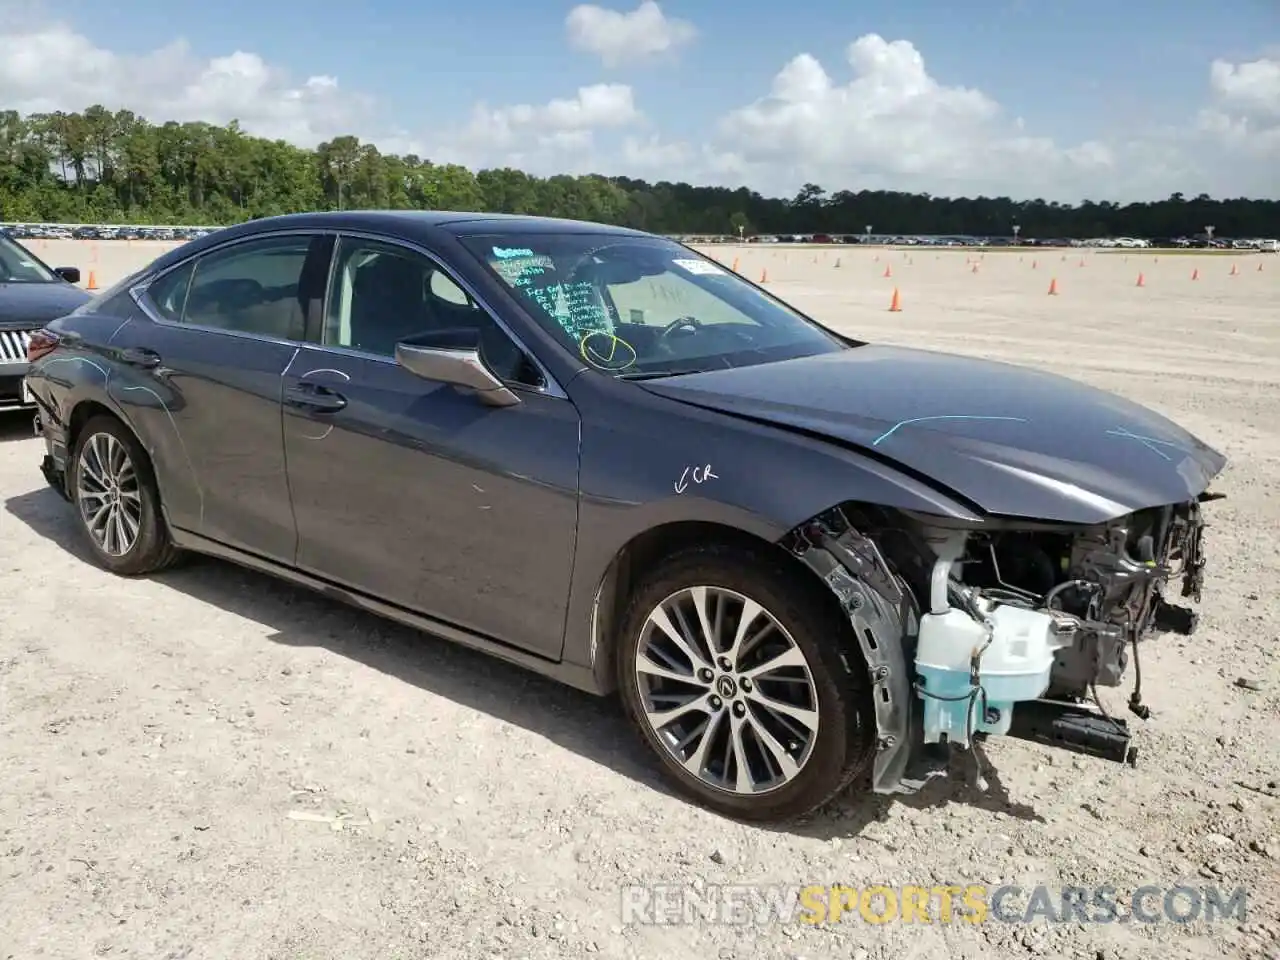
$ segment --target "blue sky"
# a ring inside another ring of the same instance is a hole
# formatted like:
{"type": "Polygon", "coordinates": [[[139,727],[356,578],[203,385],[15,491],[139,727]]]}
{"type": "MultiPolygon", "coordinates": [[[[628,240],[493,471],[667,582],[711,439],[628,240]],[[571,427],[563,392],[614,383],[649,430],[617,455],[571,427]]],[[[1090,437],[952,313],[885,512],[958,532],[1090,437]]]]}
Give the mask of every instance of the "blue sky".
{"type": "MultiPolygon", "coordinates": [[[[1024,135],[1050,139],[1064,151],[1083,143],[1118,144],[1151,130],[1141,149],[1156,156],[1169,137],[1195,126],[1197,112],[1213,104],[1209,72],[1214,59],[1236,64],[1280,62],[1280,0],[1110,0],[884,0],[878,3],[820,0],[786,4],[759,0],[664,0],[662,14],[694,25],[698,36],[677,51],[638,63],[612,67],[567,43],[565,18],[573,3],[490,0],[484,4],[376,0],[360,5],[332,0],[230,0],[177,6],[161,0],[61,0],[47,12],[97,47],[124,58],[139,57],[182,38],[199,62],[238,51],[252,52],[299,82],[312,75],[336,76],[342,90],[373,98],[365,135],[377,138],[376,124],[426,151],[435,151],[467,123],[475,105],[543,104],[597,83],[626,84],[644,118],[640,135],[683,146],[703,159],[684,163],[714,179],[754,171],[779,189],[804,176],[803,161],[744,157],[718,164],[707,159],[705,145],[726,115],[768,94],[773,77],[797,54],[814,56],[837,85],[852,79],[845,51],[855,39],[871,34],[912,44],[937,85],[981,90],[1024,135]]],[[[1246,156],[1251,189],[1267,191],[1269,177],[1256,164],[1270,155],[1280,169],[1280,140],[1255,141],[1246,156]]],[[[1189,155],[1170,175],[1225,186],[1208,168],[1222,163],[1219,154],[1189,155]]],[[[1253,94],[1250,135],[1269,132],[1280,111],[1267,92],[1253,94]]],[[[557,159],[510,143],[483,161],[513,156],[537,166],[557,159]]],[[[626,166],[615,138],[592,143],[593,162],[626,166]]],[[[928,172],[904,162],[904,188],[928,187],[928,172]]],[[[1098,179],[1098,188],[1136,190],[1142,185],[1118,174],[1098,179]]],[[[1089,186],[1074,166],[1061,189],[1089,186]]],[[[638,0],[602,0],[603,7],[634,8],[638,0]]],[[[828,159],[813,174],[841,175],[828,159]]],[[[955,178],[942,175],[940,189],[955,178]]]]}

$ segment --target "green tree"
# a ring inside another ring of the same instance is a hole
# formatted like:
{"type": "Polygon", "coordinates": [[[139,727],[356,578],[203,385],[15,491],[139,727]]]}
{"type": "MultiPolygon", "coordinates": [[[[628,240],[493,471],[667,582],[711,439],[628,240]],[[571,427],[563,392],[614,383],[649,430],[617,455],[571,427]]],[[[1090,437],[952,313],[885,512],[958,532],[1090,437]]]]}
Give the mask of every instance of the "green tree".
{"type": "Polygon", "coordinates": [[[1127,204],[1086,200],[1077,205],[1002,197],[939,197],[895,191],[835,190],[807,182],[793,198],[768,198],[746,187],[709,187],[596,175],[536,177],[510,167],[477,171],[416,156],[390,156],[353,136],[338,136],[313,150],[246,134],[238,124],[151,122],[127,110],[111,111],[98,104],[80,113],[58,112],[25,116],[0,110],[0,220],[215,225],[304,210],[369,208],[498,211],[585,219],[671,234],[806,233],[860,235],[867,223],[879,234],[954,234],[1009,236],[1016,222],[1024,239],[1110,236],[1169,237],[1194,235],[1213,223],[1220,238],[1280,235],[1280,202],[1273,200],[1219,199],[1175,193],[1166,200],[1127,204]]]}

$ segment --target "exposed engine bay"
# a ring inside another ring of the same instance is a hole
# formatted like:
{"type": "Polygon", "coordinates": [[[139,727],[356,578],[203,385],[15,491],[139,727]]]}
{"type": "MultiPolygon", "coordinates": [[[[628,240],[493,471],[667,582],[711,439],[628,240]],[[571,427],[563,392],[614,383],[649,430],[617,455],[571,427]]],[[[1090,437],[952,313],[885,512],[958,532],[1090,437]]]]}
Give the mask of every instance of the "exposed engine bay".
{"type": "Polygon", "coordinates": [[[1138,511],[1103,525],[1085,527],[1003,521],[984,527],[937,525],[932,518],[847,503],[793,530],[785,545],[823,578],[845,607],[871,675],[877,735],[873,788],[880,793],[912,792],[941,771],[951,748],[969,749],[984,736],[1007,735],[1130,764],[1137,760],[1127,722],[1103,709],[1096,688],[1120,686],[1132,662],[1134,683],[1128,710],[1144,719],[1150,715],[1141,695],[1140,643],[1159,632],[1193,633],[1198,614],[1168,599],[1171,586],[1179,585],[1181,597],[1200,602],[1204,575],[1202,503],[1220,496],[1206,493],[1194,501],[1138,511]]]}

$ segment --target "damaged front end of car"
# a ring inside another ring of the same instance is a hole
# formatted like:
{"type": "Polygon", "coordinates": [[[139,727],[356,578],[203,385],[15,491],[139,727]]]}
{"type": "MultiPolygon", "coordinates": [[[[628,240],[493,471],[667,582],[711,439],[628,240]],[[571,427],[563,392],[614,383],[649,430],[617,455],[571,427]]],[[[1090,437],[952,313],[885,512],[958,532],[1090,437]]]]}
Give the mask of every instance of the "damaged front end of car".
{"type": "Polygon", "coordinates": [[[1203,492],[1196,500],[1140,510],[1104,524],[1088,526],[992,519],[973,524],[853,503],[838,506],[795,528],[781,544],[822,579],[843,607],[868,670],[877,739],[871,786],[877,794],[911,793],[948,769],[949,754],[987,736],[1006,735],[1131,765],[1137,758],[1127,721],[1104,710],[1096,688],[1120,686],[1133,658],[1134,685],[1128,709],[1142,719],[1149,715],[1141,694],[1140,642],[1162,631],[1191,635],[1198,623],[1193,609],[1170,601],[1170,587],[1180,587],[1181,597],[1199,603],[1204,577],[1202,504],[1221,496],[1203,492]]]}

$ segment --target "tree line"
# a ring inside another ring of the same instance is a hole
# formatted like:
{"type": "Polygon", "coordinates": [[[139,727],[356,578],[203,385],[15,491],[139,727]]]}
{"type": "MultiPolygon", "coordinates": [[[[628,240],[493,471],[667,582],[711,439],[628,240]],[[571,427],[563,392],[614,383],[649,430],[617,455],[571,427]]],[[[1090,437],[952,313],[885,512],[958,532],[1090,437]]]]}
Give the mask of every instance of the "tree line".
{"type": "Polygon", "coordinates": [[[766,197],[744,186],[734,189],[596,175],[536,177],[512,168],[473,170],[412,155],[388,155],[352,136],[339,136],[312,149],[246,134],[237,123],[152,123],[131,111],[93,106],[80,113],[21,114],[0,110],[0,221],[217,225],[297,211],[366,208],[468,210],[534,214],[616,223],[664,234],[734,235],[807,233],[860,234],[869,225],[876,234],[1010,236],[1016,223],[1023,238],[1152,237],[1193,236],[1211,225],[1219,237],[1274,237],[1280,233],[1280,201],[1173,196],[1163,201],[1123,204],[1085,201],[1077,205],[1003,197],[947,198],[893,191],[827,190],[808,183],[792,198],[766,197]]]}

